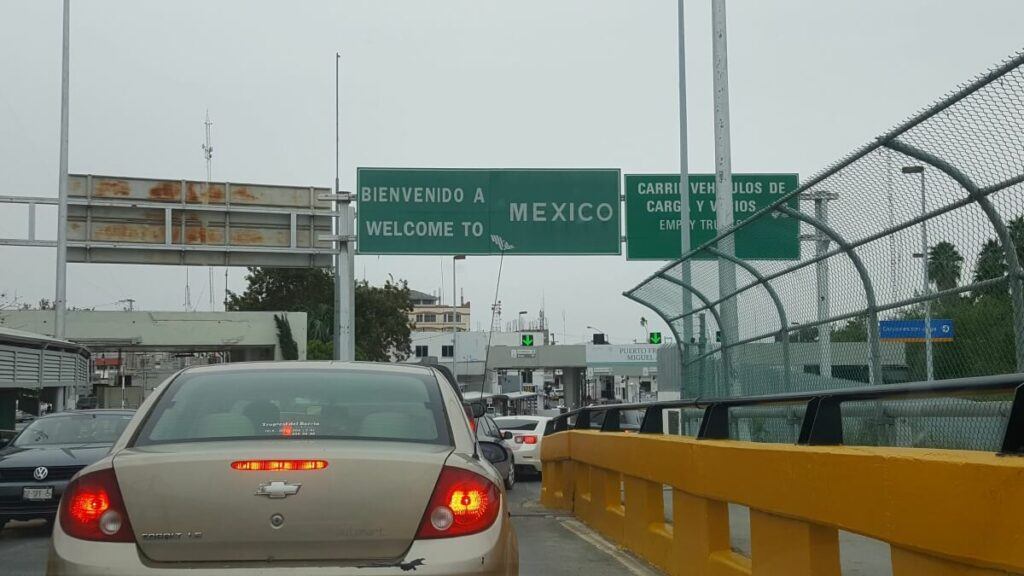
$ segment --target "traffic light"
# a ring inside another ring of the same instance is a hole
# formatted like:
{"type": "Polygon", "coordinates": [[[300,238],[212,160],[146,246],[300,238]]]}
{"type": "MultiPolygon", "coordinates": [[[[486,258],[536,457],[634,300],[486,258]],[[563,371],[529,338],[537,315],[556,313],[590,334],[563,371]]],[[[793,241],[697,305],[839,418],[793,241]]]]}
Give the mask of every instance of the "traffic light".
{"type": "Polygon", "coordinates": [[[662,336],[661,332],[651,332],[649,335],[649,344],[662,344],[662,336]]]}
{"type": "Polygon", "coordinates": [[[534,344],[534,335],[530,334],[521,334],[521,345],[525,347],[532,347],[534,344]]]}

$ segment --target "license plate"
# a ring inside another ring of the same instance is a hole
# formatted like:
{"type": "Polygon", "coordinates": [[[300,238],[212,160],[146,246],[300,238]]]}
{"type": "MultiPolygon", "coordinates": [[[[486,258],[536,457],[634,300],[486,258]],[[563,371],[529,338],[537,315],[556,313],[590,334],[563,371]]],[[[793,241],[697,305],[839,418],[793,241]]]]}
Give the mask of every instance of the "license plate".
{"type": "Polygon", "coordinates": [[[53,498],[53,487],[37,488],[24,487],[23,490],[23,500],[37,501],[52,500],[53,498]]]}

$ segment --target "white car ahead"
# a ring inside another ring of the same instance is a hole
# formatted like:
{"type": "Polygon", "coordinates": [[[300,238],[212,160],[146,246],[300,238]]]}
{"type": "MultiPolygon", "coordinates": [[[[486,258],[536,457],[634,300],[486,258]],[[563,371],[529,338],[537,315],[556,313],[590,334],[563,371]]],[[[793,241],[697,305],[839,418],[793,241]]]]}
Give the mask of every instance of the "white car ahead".
{"type": "Polygon", "coordinates": [[[508,443],[512,445],[515,455],[516,468],[528,468],[539,475],[542,471],[542,464],[540,456],[542,440],[552,418],[541,416],[508,416],[493,418],[501,430],[511,432],[513,437],[508,443]]]}

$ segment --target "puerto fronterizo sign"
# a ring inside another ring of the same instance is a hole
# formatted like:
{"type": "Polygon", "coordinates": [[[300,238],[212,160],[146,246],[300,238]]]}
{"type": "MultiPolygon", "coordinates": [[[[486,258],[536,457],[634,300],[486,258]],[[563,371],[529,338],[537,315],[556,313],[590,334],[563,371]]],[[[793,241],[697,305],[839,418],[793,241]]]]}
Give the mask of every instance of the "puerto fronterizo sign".
{"type": "Polygon", "coordinates": [[[358,252],[367,254],[620,254],[620,171],[615,169],[425,169],[360,168],[357,173],[358,252]]]}

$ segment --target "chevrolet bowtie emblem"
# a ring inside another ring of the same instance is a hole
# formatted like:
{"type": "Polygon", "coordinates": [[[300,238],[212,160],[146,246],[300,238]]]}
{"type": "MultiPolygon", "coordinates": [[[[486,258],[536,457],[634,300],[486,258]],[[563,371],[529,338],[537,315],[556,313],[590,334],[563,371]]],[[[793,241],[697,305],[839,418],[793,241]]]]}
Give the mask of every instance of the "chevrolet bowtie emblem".
{"type": "Polygon", "coordinates": [[[260,484],[255,494],[259,496],[265,496],[272,499],[278,499],[297,494],[302,484],[290,484],[286,482],[274,481],[275,482],[264,483],[260,484]]]}

